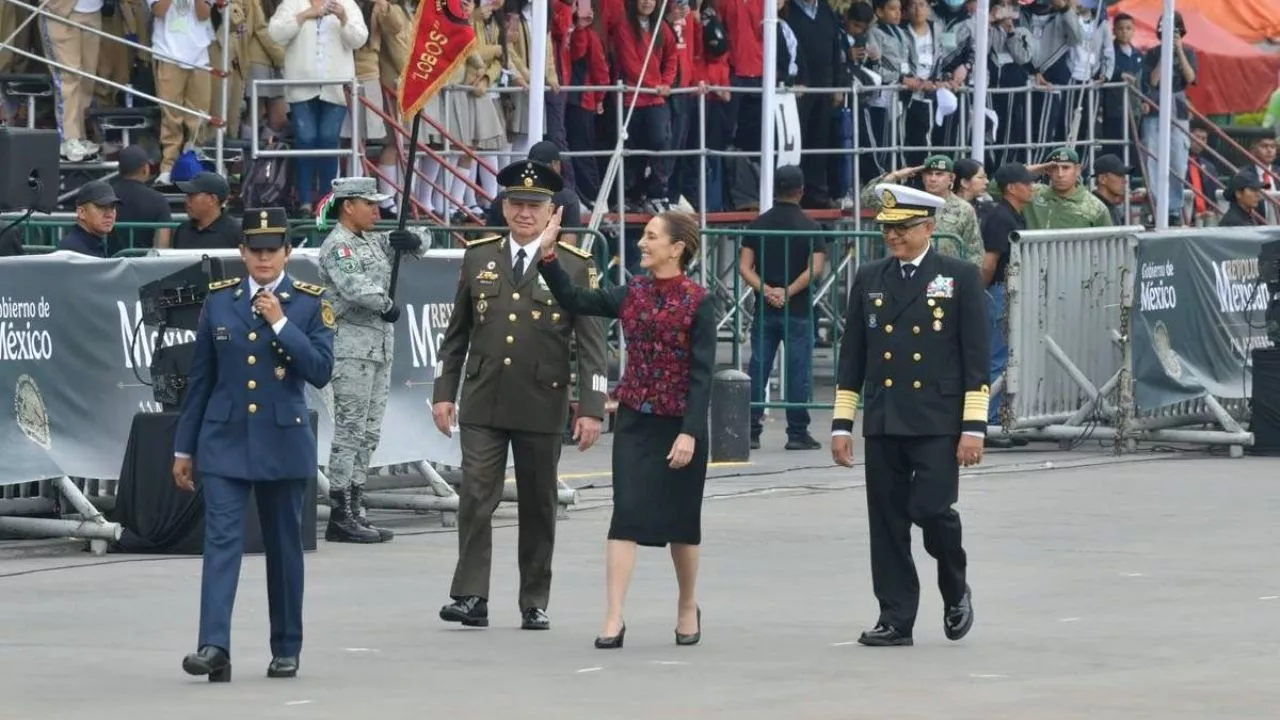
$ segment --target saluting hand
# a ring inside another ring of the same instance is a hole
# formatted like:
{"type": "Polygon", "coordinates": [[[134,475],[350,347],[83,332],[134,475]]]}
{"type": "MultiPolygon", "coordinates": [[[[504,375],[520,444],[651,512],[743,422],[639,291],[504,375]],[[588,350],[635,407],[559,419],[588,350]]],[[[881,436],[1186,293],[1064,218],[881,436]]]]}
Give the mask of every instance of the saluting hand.
{"type": "Polygon", "coordinates": [[[193,492],[195,488],[193,477],[193,463],[191,457],[178,457],[174,459],[173,474],[176,486],[184,491],[193,492]]]}
{"type": "Polygon", "coordinates": [[[669,461],[669,467],[673,469],[680,469],[686,466],[691,461],[695,447],[696,442],[694,437],[686,433],[682,433],[677,436],[667,457],[669,461]]]}
{"type": "Polygon", "coordinates": [[[563,213],[563,207],[559,207],[554,213],[549,223],[540,236],[540,241],[541,257],[546,258],[553,254],[561,232],[561,225],[563,213]]]}
{"type": "Polygon", "coordinates": [[[268,323],[273,325],[283,317],[283,312],[278,299],[271,291],[263,290],[256,295],[253,303],[256,310],[268,323]]]}
{"type": "Polygon", "coordinates": [[[831,441],[831,451],[833,460],[837,465],[849,468],[854,468],[853,437],[846,435],[834,435],[831,441]]]}

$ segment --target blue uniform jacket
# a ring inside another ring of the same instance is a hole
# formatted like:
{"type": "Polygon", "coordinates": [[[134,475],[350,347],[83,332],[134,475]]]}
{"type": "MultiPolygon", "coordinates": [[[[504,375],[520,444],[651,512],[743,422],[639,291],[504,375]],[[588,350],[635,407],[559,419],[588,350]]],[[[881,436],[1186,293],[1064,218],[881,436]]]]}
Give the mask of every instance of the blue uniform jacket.
{"type": "Polygon", "coordinates": [[[275,290],[287,320],[278,337],[264,318],[253,315],[248,280],[213,282],[200,319],[189,377],[189,388],[176,430],[175,453],[193,455],[197,472],[241,480],[262,481],[311,478],[317,474],[317,441],[309,421],[304,382],[321,389],[330,381],[333,369],[334,316],[321,287],[294,281],[286,274],[275,290]]]}

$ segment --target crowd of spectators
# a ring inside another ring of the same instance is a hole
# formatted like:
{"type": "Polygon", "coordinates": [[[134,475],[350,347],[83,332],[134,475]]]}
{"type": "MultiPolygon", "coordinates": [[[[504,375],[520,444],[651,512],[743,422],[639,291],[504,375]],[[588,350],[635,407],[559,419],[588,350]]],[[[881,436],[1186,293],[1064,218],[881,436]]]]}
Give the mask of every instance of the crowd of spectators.
{"type": "MultiPolygon", "coordinates": [[[[478,219],[498,190],[492,169],[528,154],[530,87],[545,86],[545,137],[570,153],[610,151],[616,142],[618,93],[571,89],[620,83],[641,88],[627,132],[627,148],[653,153],[700,148],[699,99],[705,100],[705,147],[759,153],[764,5],[758,0],[478,0],[470,6],[478,41],[445,90],[428,104],[424,137],[436,149],[458,142],[481,151],[481,163],[461,153],[447,169],[431,157],[420,157],[416,200],[441,218],[466,208],[478,219]],[[532,2],[550,4],[546,78],[530,77],[532,2]]],[[[113,0],[52,0],[43,7],[83,28],[42,17],[30,23],[25,9],[0,1],[0,38],[9,45],[216,118],[225,118],[228,138],[246,138],[256,114],[263,144],[336,151],[350,142],[352,114],[345,86],[320,82],[355,77],[371,105],[360,116],[360,133],[373,146],[386,143],[374,164],[388,190],[400,183],[388,98],[407,59],[414,6],[402,0],[113,0]],[[257,106],[247,106],[253,80],[288,79],[291,86],[259,85],[257,106]],[[105,40],[85,28],[97,29],[152,49],[150,53],[105,40]],[[217,71],[226,54],[230,70],[224,80],[217,71]],[[229,22],[230,48],[219,43],[229,22]]],[[[862,148],[870,152],[804,155],[805,208],[833,208],[859,193],[854,183],[923,164],[924,158],[968,145],[961,131],[969,110],[978,0],[778,0],[777,75],[780,91],[796,95],[802,145],[807,150],[862,148]]],[[[1160,52],[1133,47],[1134,20],[1123,14],[1108,19],[1098,0],[991,0],[990,49],[989,169],[1015,159],[1034,165],[1060,144],[1092,143],[1138,164],[1137,150],[1123,148],[1130,111],[1143,144],[1154,145],[1155,108],[1118,88],[1079,90],[1096,83],[1130,82],[1150,97],[1160,52]],[[999,92],[1030,87],[1063,92],[999,92]]],[[[112,155],[112,141],[89,119],[89,108],[122,107],[127,99],[112,86],[53,66],[54,115],[64,162],[82,162],[112,155]]],[[[691,155],[628,156],[624,171],[627,205],[656,212],[681,201],[699,205],[698,161],[691,155]]],[[[1196,81],[1198,61],[1176,23],[1175,123],[1170,190],[1180,208],[1184,180],[1201,190],[1224,184],[1198,156],[1184,90],[1196,81]]],[[[177,167],[210,140],[214,124],[164,105],[154,129],[155,186],[172,185],[177,167]]],[[[759,164],[749,157],[711,157],[708,162],[706,211],[751,207],[759,164]]],[[[337,156],[275,160],[290,180],[289,205],[309,215],[340,168],[337,156]]],[[[562,165],[568,183],[587,204],[597,197],[607,157],[567,156],[562,165]]],[[[0,73],[47,71],[34,59],[0,48],[0,73]]],[[[4,119],[25,122],[18,97],[3,102],[4,119]]]]}

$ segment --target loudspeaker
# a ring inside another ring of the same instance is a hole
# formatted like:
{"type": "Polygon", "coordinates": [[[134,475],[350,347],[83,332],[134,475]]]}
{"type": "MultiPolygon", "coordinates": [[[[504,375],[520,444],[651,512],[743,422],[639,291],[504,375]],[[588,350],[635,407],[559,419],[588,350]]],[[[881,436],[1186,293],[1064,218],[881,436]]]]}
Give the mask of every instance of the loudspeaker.
{"type": "Polygon", "coordinates": [[[1280,456],[1280,348],[1260,348],[1252,350],[1252,378],[1250,431],[1254,434],[1254,445],[1248,449],[1248,454],[1263,456],[1280,456]]]}
{"type": "Polygon", "coordinates": [[[3,161],[0,165],[0,211],[33,210],[49,214],[56,210],[60,181],[59,169],[60,165],[59,140],[57,131],[47,130],[0,127],[0,157],[3,161]]]}

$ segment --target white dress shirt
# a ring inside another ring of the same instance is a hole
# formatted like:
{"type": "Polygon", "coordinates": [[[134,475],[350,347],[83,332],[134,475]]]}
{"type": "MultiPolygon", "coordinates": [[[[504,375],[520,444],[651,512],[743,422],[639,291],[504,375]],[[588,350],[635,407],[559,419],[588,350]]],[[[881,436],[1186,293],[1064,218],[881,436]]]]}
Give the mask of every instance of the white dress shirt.
{"type": "MultiPolygon", "coordinates": [[[[252,298],[260,289],[264,288],[268,291],[274,293],[284,276],[283,272],[280,276],[266,286],[261,286],[252,277],[248,278],[250,298],[252,298]]],[[[287,324],[288,318],[282,315],[280,319],[271,325],[273,332],[278,336],[281,331],[287,324]]],[[[189,458],[190,454],[174,452],[175,458],[189,458]]]]}
{"type": "MultiPolygon", "coordinates": [[[[899,261],[899,272],[904,278],[903,268],[907,265],[912,265],[917,269],[913,272],[919,272],[920,265],[930,249],[931,245],[926,245],[925,249],[920,255],[909,261],[905,262],[899,261]]],[[[852,431],[836,430],[832,430],[832,436],[853,436],[852,431]]],[[[985,438],[985,434],[973,431],[964,431],[963,434],[979,438],[985,438]]]]}

